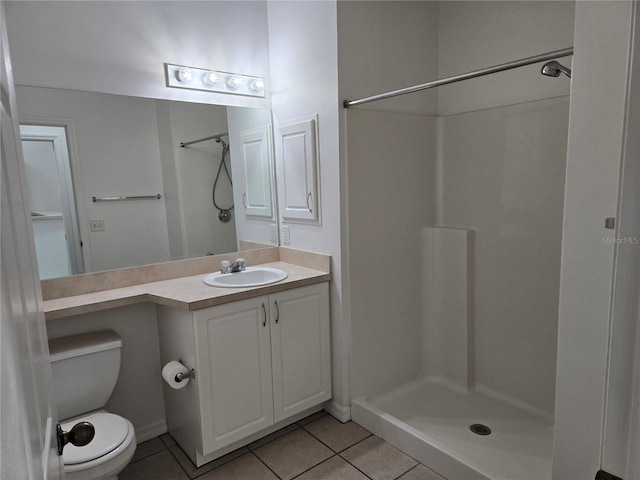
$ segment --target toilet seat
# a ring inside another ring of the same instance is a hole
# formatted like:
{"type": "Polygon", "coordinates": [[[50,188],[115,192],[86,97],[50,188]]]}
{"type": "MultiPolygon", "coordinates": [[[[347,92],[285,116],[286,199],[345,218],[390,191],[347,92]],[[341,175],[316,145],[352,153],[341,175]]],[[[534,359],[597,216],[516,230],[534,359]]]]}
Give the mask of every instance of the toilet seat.
{"type": "MultiPolygon", "coordinates": [[[[136,449],[136,439],[135,430],[130,421],[123,417],[101,410],[63,421],[65,429],[72,428],[72,426],[81,421],[93,421],[93,415],[100,414],[105,414],[112,422],[111,415],[124,421],[127,427],[127,432],[125,438],[119,445],[109,452],[100,457],[82,463],[72,464],[67,464],[67,451],[72,445],[67,444],[64,448],[63,458],[65,475],[67,480],[90,480],[105,479],[114,480],[119,472],[123,470],[130,461],[134,454],[136,449]]],[[[120,424],[119,420],[115,420],[116,424],[120,424]]],[[[85,448],[90,445],[83,447],[75,447],[78,448],[85,448]]]]}
{"type": "Polygon", "coordinates": [[[120,416],[104,412],[99,412],[84,417],[76,418],[72,421],[67,422],[62,424],[63,431],[68,431],[77,423],[85,421],[91,423],[95,428],[95,435],[92,441],[87,445],[80,447],[71,444],[67,444],[64,449],[63,459],[65,466],[77,465],[86,463],[100,458],[116,450],[125,440],[129,433],[129,422],[120,416]]]}

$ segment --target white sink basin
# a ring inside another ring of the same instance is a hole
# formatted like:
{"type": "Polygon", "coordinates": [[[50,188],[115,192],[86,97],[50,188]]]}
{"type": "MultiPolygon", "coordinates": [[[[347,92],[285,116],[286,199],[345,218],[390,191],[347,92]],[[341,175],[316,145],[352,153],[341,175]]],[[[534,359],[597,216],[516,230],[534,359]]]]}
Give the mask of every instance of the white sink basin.
{"type": "Polygon", "coordinates": [[[268,267],[248,267],[243,271],[235,273],[223,274],[218,272],[207,275],[203,280],[204,284],[217,287],[229,287],[234,288],[252,287],[272,284],[287,278],[287,273],[280,269],[268,267]]]}

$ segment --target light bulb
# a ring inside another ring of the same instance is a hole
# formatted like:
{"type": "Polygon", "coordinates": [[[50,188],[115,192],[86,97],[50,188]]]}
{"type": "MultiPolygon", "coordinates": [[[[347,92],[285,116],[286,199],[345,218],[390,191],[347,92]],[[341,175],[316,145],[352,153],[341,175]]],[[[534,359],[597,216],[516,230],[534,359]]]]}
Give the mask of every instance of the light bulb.
{"type": "Polygon", "coordinates": [[[234,90],[238,88],[241,84],[242,80],[239,76],[235,75],[233,75],[228,77],[226,83],[227,87],[234,90]]]}
{"type": "Polygon", "coordinates": [[[251,81],[250,85],[250,89],[254,91],[259,92],[263,91],[265,87],[265,83],[263,79],[255,79],[251,81]]]}
{"type": "Polygon", "coordinates": [[[177,79],[181,82],[186,83],[191,82],[192,78],[192,70],[186,67],[181,67],[177,72],[177,79]]]}
{"type": "Polygon", "coordinates": [[[202,80],[205,85],[209,85],[211,86],[217,83],[219,79],[215,72],[209,72],[204,73],[203,80],[202,80]]]}

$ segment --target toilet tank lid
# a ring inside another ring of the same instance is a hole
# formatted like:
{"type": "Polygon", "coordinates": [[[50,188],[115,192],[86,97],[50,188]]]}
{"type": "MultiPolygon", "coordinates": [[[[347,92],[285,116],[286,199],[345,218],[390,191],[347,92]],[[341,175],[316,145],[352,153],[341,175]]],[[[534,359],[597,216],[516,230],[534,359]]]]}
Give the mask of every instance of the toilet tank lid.
{"type": "Polygon", "coordinates": [[[49,341],[50,361],[53,362],[88,354],[122,347],[122,339],[115,331],[109,330],[104,330],[55,339],[49,341]]]}

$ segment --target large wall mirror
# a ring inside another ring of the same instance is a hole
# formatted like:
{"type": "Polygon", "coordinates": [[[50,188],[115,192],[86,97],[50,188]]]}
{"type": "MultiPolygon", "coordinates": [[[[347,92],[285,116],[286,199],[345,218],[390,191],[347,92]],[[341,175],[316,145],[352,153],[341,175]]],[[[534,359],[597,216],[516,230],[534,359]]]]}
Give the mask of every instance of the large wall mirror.
{"type": "Polygon", "coordinates": [[[42,279],[149,264],[278,244],[270,110],[203,104],[38,87],[17,86],[17,99],[39,267],[42,279]]]}

